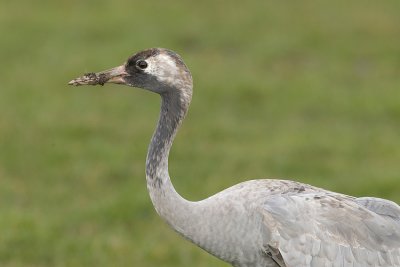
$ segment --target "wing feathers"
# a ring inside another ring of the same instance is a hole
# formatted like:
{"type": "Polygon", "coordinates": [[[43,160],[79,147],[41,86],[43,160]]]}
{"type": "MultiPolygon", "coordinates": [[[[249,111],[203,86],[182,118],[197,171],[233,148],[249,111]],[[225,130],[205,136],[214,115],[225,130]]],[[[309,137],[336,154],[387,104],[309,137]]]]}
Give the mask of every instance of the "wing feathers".
{"type": "Polygon", "coordinates": [[[395,207],[390,204],[368,200],[358,200],[342,195],[329,192],[318,192],[293,195],[274,195],[266,200],[264,207],[266,227],[271,231],[271,240],[268,241],[270,245],[274,244],[281,254],[286,266],[290,267],[349,266],[400,267],[400,223],[392,218],[397,211],[395,207]],[[390,218],[379,213],[390,214],[390,218]]]}

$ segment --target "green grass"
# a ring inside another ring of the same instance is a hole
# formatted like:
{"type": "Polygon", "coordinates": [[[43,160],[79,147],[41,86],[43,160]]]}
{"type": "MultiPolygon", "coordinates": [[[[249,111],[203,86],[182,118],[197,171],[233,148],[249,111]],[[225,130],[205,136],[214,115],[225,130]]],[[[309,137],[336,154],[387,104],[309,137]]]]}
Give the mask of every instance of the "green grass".
{"type": "Polygon", "coordinates": [[[128,55],[147,47],[168,47],[182,54],[194,77],[195,89],[192,107],[175,143],[170,160],[171,175],[178,191],[191,200],[201,199],[245,179],[273,177],[288,178],[356,196],[380,196],[400,202],[400,25],[400,2],[396,0],[375,2],[361,1],[172,1],[17,1],[3,0],[0,4],[0,78],[0,267],[38,266],[161,266],[228,266],[175,235],[156,214],[147,195],[144,174],[146,148],[158,116],[159,100],[157,96],[136,89],[114,86],[73,88],[66,85],[69,80],[85,72],[102,70],[122,63],[128,55]]]}

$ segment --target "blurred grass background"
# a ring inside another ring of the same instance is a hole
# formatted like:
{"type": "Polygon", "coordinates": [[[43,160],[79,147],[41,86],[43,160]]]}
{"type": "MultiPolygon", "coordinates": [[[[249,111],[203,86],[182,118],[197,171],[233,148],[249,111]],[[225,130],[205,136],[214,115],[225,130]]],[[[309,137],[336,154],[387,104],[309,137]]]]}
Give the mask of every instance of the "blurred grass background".
{"type": "Polygon", "coordinates": [[[1,0],[0,5],[0,78],[0,266],[215,266],[228,266],[175,235],[156,214],[147,195],[144,174],[145,157],[148,143],[158,116],[159,100],[157,96],[135,89],[113,85],[73,88],[66,85],[69,80],[85,72],[102,70],[120,64],[132,53],[148,47],[167,47],[181,54],[192,71],[195,82],[195,92],[191,110],[177,138],[170,159],[171,175],[178,191],[186,198],[198,200],[246,179],[273,177],[288,178],[356,196],[380,196],[400,202],[400,30],[399,1],[162,1],[93,1],[26,1],[1,0]]]}

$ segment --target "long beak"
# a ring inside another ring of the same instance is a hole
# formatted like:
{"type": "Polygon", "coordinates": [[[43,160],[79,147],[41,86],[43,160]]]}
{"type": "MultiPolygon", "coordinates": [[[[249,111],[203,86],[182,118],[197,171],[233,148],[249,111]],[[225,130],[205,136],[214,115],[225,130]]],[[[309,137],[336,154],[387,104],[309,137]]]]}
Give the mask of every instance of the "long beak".
{"type": "Polygon", "coordinates": [[[103,85],[106,83],[125,84],[125,82],[124,78],[129,75],[126,71],[125,69],[125,65],[123,63],[123,65],[107,70],[95,73],[87,73],[82,76],[72,80],[67,84],[70,85],[79,86],[84,85],[103,85]]]}

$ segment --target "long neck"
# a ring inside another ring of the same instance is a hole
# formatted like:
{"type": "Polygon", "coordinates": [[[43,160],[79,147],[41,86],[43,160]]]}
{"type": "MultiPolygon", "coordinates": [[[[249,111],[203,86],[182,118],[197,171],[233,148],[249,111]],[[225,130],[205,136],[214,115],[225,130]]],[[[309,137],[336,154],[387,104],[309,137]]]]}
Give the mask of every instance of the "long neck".
{"type": "MultiPolygon", "coordinates": [[[[152,138],[147,157],[146,166],[146,175],[147,185],[151,199],[156,210],[161,217],[175,230],[187,239],[191,241],[210,253],[220,258],[229,262],[234,260],[237,253],[233,250],[226,249],[226,240],[229,240],[232,228],[227,226],[223,221],[220,210],[224,210],[228,213],[231,212],[229,204],[216,201],[209,201],[210,198],[197,202],[187,201],[176,192],[171,182],[168,171],[168,157],[171,146],[178,129],[187,112],[191,96],[180,95],[176,92],[170,94],[162,95],[162,102],[159,122],[152,138]]],[[[232,242],[241,243],[234,239],[232,242]]]]}
{"type": "Polygon", "coordinates": [[[189,239],[193,240],[193,221],[194,219],[192,215],[196,206],[195,202],[191,202],[186,200],[179,195],[174,188],[171,182],[168,171],[168,157],[171,146],[178,129],[187,112],[191,97],[191,95],[187,95],[175,91],[162,95],[162,102],[159,121],[151,141],[148,152],[146,164],[146,175],[147,185],[151,199],[156,210],[175,230],[189,239]]]}

